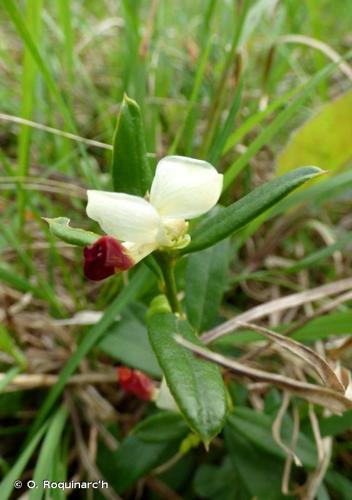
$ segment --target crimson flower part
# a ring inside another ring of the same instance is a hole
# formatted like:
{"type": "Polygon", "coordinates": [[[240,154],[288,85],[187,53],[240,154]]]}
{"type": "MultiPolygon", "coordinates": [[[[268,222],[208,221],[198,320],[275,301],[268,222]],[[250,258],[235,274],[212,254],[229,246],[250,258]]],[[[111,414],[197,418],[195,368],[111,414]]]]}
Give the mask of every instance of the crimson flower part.
{"type": "Polygon", "coordinates": [[[124,366],[120,366],[122,367],[118,367],[118,381],[121,387],[128,393],[132,394],[138,398],[145,401],[151,401],[153,398],[155,390],[155,385],[152,379],[142,372],[138,370],[133,370],[124,366]]]}
{"type": "Polygon", "coordinates": [[[120,242],[114,238],[109,236],[103,236],[90,246],[86,246],[83,251],[84,255],[84,274],[88,279],[96,281],[102,280],[118,272],[127,270],[134,265],[134,263],[130,256],[126,253],[126,250],[120,242]]]}

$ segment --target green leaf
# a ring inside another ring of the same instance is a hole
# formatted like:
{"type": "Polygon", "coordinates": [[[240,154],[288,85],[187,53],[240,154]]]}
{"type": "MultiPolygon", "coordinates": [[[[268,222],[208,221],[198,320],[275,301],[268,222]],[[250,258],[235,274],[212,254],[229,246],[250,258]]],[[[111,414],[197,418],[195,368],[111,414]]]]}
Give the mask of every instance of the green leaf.
{"type": "Polygon", "coordinates": [[[229,238],[211,247],[189,257],[186,269],[185,282],[185,306],[188,318],[190,322],[194,327],[199,332],[211,327],[221,302],[223,294],[226,288],[229,264],[229,238]]]}
{"type": "Polygon", "coordinates": [[[228,456],[220,466],[204,463],[200,465],[195,474],[193,483],[195,492],[198,497],[213,500],[247,500],[248,497],[243,490],[243,486],[240,481],[228,456]]]}
{"type": "Polygon", "coordinates": [[[225,428],[225,439],[226,445],[229,450],[232,462],[248,494],[248,499],[256,498],[259,500],[287,500],[293,496],[284,496],[281,492],[281,480],[284,469],[284,460],[264,452],[258,450],[248,439],[235,429],[228,425],[225,428]]]}
{"type": "Polygon", "coordinates": [[[153,173],[147,157],[147,153],[140,109],[137,103],[125,95],[122,104],[118,118],[113,140],[112,178],[115,191],[127,193],[143,197],[150,188],[152,180],[153,173]]]}
{"type": "Polygon", "coordinates": [[[143,441],[150,442],[171,441],[169,440],[184,438],[189,432],[188,427],[182,417],[178,413],[171,411],[161,411],[143,421],[133,429],[133,434],[143,441]]]}
{"type": "Polygon", "coordinates": [[[341,415],[332,415],[328,417],[321,418],[319,422],[320,430],[322,436],[335,436],[343,433],[350,430],[352,427],[352,410],[349,410],[341,415]]]}
{"type": "Polygon", "coordinates": [[[109,484],[118,493],[122,493],[139,479],[156,467],[169,459],[177,452],[178,444],[169,441],[159,442],[145,442],[137,437],[132,435],[127,437],[119,447],[115,454],[110,454],[104,459],[104,464],[100,464],[98,459],[98,464],[109,484]]]}
{"type": "Polygon", "coordinates": [[[201,344],[187,321],[179,319],[176,315],[166,312],[156,312],[153,314],[149,314],[147,319],[150,339],[160,365],[164,373],[168,386],[184,417],[190,426],[203,440],[207,444],[222,428],[226,414],[226,404],[225,389],[220,370],[215,364],[194,357],[192,353],[175,342],[174,335],[178,334],[195,343],[201,344]]]}
{"type": "MultiPolygon", "coordinates": [[[[335,313],[329,315],[311,319],[306,325],[298,328],[292,334],[292,338],[300,342],[310,342],[318,340],[327,339],[334,336],[351,335],[352,313],[351,309],[346,311],[335,313]]],[[[234,333],[226,335],[217,339],[214,345],[223,352],[230,352],[233,347],[253,342],[257,342],[261,340],[260,334],[246,329],[239,329],[234,333]]],[[[294,325],[294,323],[281,326],[273,329],[283,334],[287,329],[291,329],[294,325]]]]}
{"type": "Polygon", "coordinates": [[[305,122],[302,127],[295,132],[287,145],[279,155],[277,160],[279,168],[279,173],[284,173],[293,169],[298,164],[316,164],[322,167],[330,170],[342,168],[352,159],[352,122],[351,118],[352,98],[352,91],[350,90],[338,98],[333,100],[327,104],[314,116],[305,122]]]}
{"type": "Polygon", "coordinates": [[[145,309],[139,304],[133,304],[122,316],[121,320],[113,324],[99,345],[99,348],[112,358],[116,359],[129,366],[148,373],[153,376],[160,377],[161,371],[149,341],[147,330],[140,317],[141,312],[144,316],[145,309]]]}
{"type": "Polygon", "coordinates": [[[311,166],[312,167],[302,167],[280,177],[272,180],[260,186],[236,202],[225,208],[206,218],[194,231],[190,245],[185,248],[181,253],[186,253],[198,251],[208,247],[227,237],[245,226],[250,222],[275,204],[295,189],[304,183],[322,173],[319,168],[311,166]]]}
{"type": "MultiPolygon", "coordinates": [[[[284,451],[276,444],[272,436],[272,426],[274,417],[264,414],[259,413],[249,408],[243,407],[237,407],[227,421],[229,426],[237,433],[243,436],[260,450],[283,459],[287,456],[284,451]]],[[[304,465],[308,467],[314,468],[317,462],[315,444],[311,441],[302,433],[300,433],[297,442],[296,453],[304,465]]],[[[289,443],[293,432],[293,424],[291,419],[286,415],[283,421],[281,432],[282,438],[284,442],[289,443]]]]}
{"type": "Polygon", "coordinates": [[[146,419],[135,428],[132,434],[126,437],[119,446],[116,452],[113,453],[105,448],[100,449],[98,455],[98,465],[102,472],[110,484],[118,493],[122,493],[140,478],[155,468],[168,460],[177,453],[181,441],[186,436],[188,431],[187,426],[182,425],[180,416],[174,413],[168,412],[161,412],[146,419]],[[158,427],[162,432],[158,434],[158,427]]]}
{"type": "Polygon", "coordinates": [[[51,231],[55,236],[64,241],[73,245],[80,246],[84,246],[93,244],[96,240],[100,238],[100,235],[94,233],[89,231],[84,230],[80,228],[73,228],[69,226],[70,219],[63,217],[56,218],[43,218],[49,225],[51,231]]]}
{"type": "Polygon", "coordinates": [[[307,202],[311,204],[315,207],[319,207],[324,203],[336,197],[352,188],[352,171],[350,169],[333,177],[329,175],[325,177],[325,180],[322,180],[318,183],[314,183],[303,190],[299,190],[287,198],[278,203],[272,211],[271,216],[275,216],[284,212],[291,208],[307,202]]]}
{"type": "Polygon", "coordinates": [[[352,313],[351,309],[346,311],[333,313],[329,315],[318,317],[313,319],[293,333],[292,337],[300,342],[311,341],[315,341],[321,339],[326,339],[333,336],[342,335],[351,335],[352,313]]]}
{"type": "Polygon", "coordinates": [[[325,481],[328,485],[337,495],[337,496],[333,498],[338,498],[341,500],[350,500],[351,496],[352,486],[352,481],[335,470],[331,470],[327,472],[325,477],[325,481]]]}

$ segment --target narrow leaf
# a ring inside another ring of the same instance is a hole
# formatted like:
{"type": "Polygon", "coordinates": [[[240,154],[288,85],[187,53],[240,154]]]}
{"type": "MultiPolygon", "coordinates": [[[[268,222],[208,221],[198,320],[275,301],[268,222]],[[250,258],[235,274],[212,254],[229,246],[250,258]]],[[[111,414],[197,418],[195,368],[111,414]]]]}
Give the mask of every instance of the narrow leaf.
{"type": "Polygon", "coordinates": [[[69,226],[70,219],[63,217],[56,218],[43,218],[49,225],[51,231],[55,236],[64,241],[73,245],[82,246],[90,245],[94,243],[100,236],[92,232],[84,230],[80,228],[73,228],[69,226]]]}
{"type": "Polygon", "coordinates": [[[119,192],[123,192],[143,197],[150,188],[153,175],[151,167],[148,160],[143,128],[141,113],[137,103],[125,95],[122,104],[118,118],[113,140],[112,176],[114,189],[119,192]]]}
{"type": "Polygon", "coordinates": [[[292,191],[304,183],[322,173],[319,168],[311,166],[312,167],[302,167],[280,177],[272,180],[260,186],[236,202],[208,217],[196,228],[192,236],[191,244],[184,249],[182,253],[188,253],[198,251],[208,247],[227,237],[245,226],[250,222],[290,193],[292,191]]]}
{"type": "Polygon", "coordinates": [[[140,316],[144,317],[145,309],[139,304],[133,304],[122,316],[121,320],[113,324],[109,329],[99,345],[100,349],[112,358],[118,360],[124,364],[142,371],[156,377],[161,377],[161,371],[149,341],[147,330],[144,322],[140,316]]]}
{"type": "Polygon", "coordinates": [[[180,319],[176,315],[166,312],[156,312],[148,316],[148,324],[150,340],[166,379],[168,386],[184,417],[190,426],[203,440],[207,444],[222,428],[226,414],[226,402],[224,385],[219,368],[214,364],[197,359],[186,349],[177,344],[173,338],[176,333],[194,343],[200,343],[188,322],[180,319]]]}
{"type": "Polygon", "coordinates": [[[188,260],[185,279],[185,305],[188,319],[197,331],[202,331],[212,326],[213,321],[217,314],[227,283],[229,260],[229,241],[228,239],[198,253],[191,255],[188,260]]]}

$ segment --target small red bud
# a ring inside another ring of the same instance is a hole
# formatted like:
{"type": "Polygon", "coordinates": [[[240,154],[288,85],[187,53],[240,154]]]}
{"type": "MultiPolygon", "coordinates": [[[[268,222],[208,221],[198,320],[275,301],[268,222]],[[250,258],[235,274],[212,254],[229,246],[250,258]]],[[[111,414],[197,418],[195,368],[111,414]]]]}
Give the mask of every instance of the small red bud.
{"type": "Polygon", "coordinates": [[[124,247],[119,241],[109,236],[103,236],[91,245],[84,248],[84,274],[88,279],[96,281],[102,280],[120,271],[125,271],[134,265],[132,259],[128,256],[124,247]]]}
{"type": "Polygon", "coordinates": [[[122,367],[118,367],[118,381],[122,388],[127,392],[133,395],[142,400],[149,401],[153,399],[155,388],[154,382],[147,375],[142,372],[138,370],[133,370],[124,366],[120,366],[122,367]]]}

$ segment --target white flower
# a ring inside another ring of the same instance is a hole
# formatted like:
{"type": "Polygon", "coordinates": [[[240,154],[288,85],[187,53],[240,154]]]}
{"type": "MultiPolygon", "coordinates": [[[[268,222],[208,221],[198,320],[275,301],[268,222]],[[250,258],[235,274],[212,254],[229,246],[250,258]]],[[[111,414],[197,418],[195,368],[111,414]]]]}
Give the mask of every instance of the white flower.
{"type": "Polygon", "coordinates": [[[120,241],[128,254],[135,263],[157,249],[164,249],[181,248],[189,244],[190,238],[186,233],[188,226],[186,220],[195,218],[210,210],[217,202],[221,193],[223,181],[223,176],[217,172],[215,168],[207,162],[179,156],[169,156],[162,159],[157,166],[150,193],[149,200],[134,195],[92,190],[88,190],[87,216],[98,222],[104,232],[120,241]]]}
{"type": "Polygon", "coordinates": [[[157,407],[161,409],[174,411],[179,412],[179,408],[176,402],[171,393],[166,381],[165,377],[163,377],[159,388],[155,394],[155,402],[157,407]]]}

